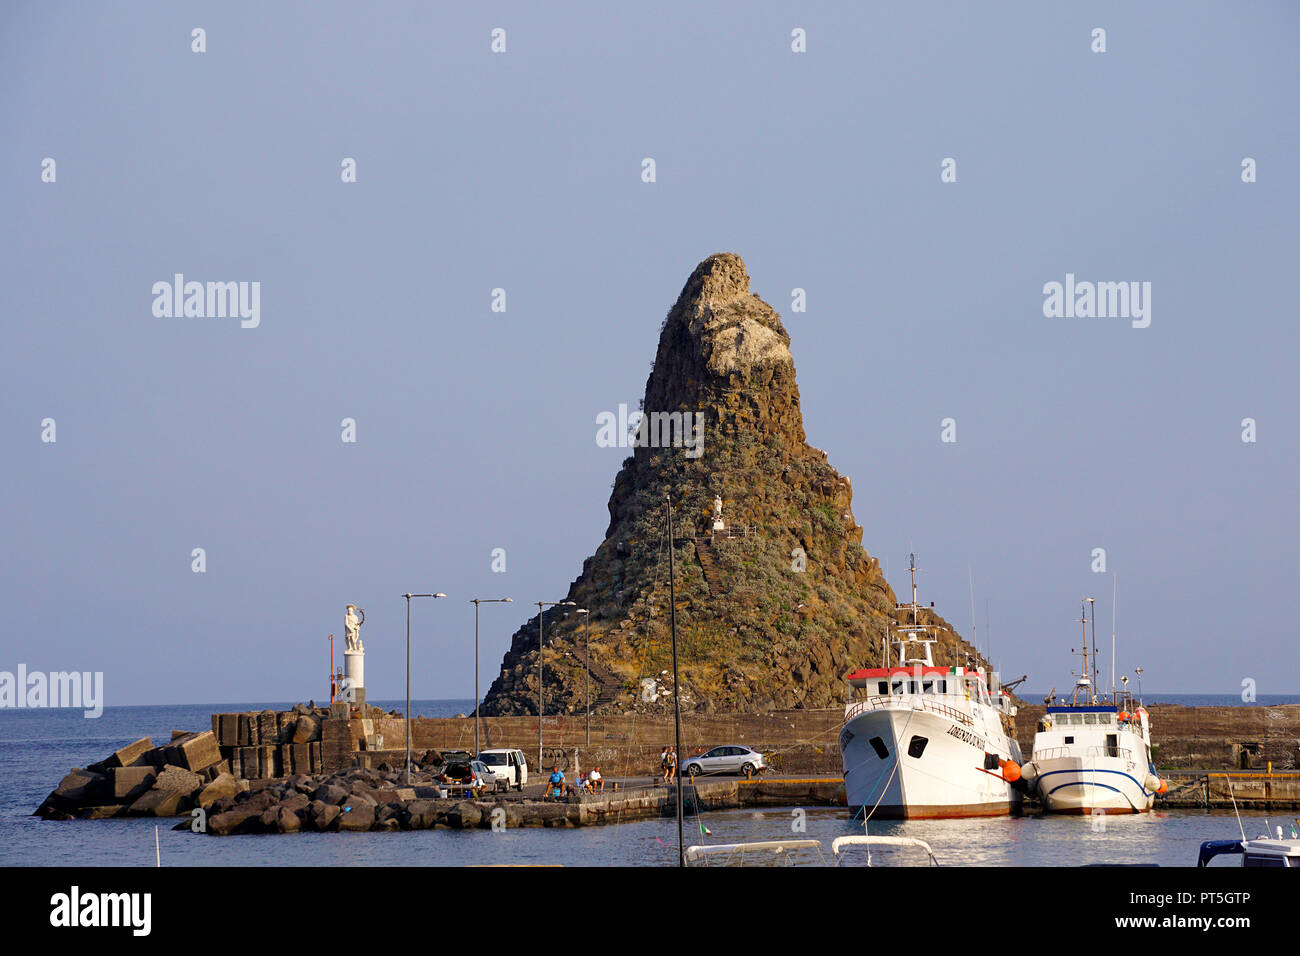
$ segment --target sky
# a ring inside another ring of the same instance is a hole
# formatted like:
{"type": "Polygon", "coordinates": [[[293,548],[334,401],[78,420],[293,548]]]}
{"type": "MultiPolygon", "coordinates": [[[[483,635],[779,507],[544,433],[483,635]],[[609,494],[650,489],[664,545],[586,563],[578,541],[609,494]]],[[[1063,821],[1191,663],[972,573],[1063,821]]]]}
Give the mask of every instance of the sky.
{"type": "Polygon", "coordinates": [[[1115,616],[1121,674],[1140,664],[1152,693],[1296,693],[1297,438],[1295,299],[1298,9],[1290,3],[902,4],[220,4],[7,3],[0,10],[0,255],[4,324],[1,364],[0,671],[102,671],[106,705],[326,699],[331,633],[341,658],[344,605],[362,605],[370,699],[403,695],[407,591],[449,595],[411,603],[413,697],[473,697],[474,597],[515,599],[481,608],[481,690],[534,602],[560,600],[604,535],[610,485],[627,450],[596,445],[597,415],[640,400],[663,318],[696,263],[713,252],[735,251],[790,333],[808,438],[852,484],[864,542],[902,592],[908,552],[917,553],[922,596],[969,637],[971,616],[1002,674],[1038,689],[1070,685],[1080,598],[1096,597],[1099,644],[1115,616]],[[257,322],[165,314],[153,289],[179,273],[188,281],[259,283],[257,322]],[[1045,285],[1066,279],[1149,287],[1149,319],[1046,316],[1045,285]]]}

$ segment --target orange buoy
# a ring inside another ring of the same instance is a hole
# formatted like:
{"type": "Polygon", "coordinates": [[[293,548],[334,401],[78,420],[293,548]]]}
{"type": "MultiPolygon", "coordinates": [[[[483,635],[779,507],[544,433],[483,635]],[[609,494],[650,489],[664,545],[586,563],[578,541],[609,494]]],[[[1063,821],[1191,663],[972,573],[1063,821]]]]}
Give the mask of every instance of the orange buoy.
{"type": "Polygon", "coordinates": [[[1006,761],[1000,761],[1000,766],[1002,770],[1004,779],[1008,782],[1015,782],[1019,780],[1021,776],[1021,768],[1016,762],[1008,760],[1006,761]]]}
{"type": "Polygon", "coordinates": [[[1121,711],[1118,717],[1120,722],[1126,722],[1129,718],[1129,713],[1121,711]]]}
{"type": "Polygon", "coordinates": [[[1167,792],[1167,782],[1162,779],[1156,793],[1163,794],[1167,792]]]}

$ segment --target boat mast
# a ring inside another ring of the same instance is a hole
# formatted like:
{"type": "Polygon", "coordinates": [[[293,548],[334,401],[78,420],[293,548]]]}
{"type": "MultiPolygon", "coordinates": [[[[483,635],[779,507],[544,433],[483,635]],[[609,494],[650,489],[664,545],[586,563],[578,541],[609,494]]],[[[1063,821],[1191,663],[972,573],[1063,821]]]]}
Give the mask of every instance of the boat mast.
{"type": "Polygon", "coordinates": [[[1112,627],[1112,702],[1119,703],[1116,699],[1115,672],[1116,625],[1117,601],[1117,572],[1113,572],[1112,627]]]}
{"type": "Polygon", "coordinates": [[[1091,598],[1087,598],[1090,608],[1092,643],[1092,662],[1093,666],[1092,675],[1092,683],[1094,696],[1097,688],[1098,660],[1098,656],[1095,635],[1095,599],[1091,598]]]}
{"type": "Polygon", "coordinates": [[[1086,608],[1082,604],[1086,604],[1087,598],[1081,604],[1081,615],[1080,621],[1082,628],[1082,644],[1081,648],[1082,660],[1082,671],[1079,678],[1076,682],[1073,698],[1073,704],[1077,705],[1080,687],[1084,687],[1086,691],[1085,703],[1093,703],[1093,696],[1091,682],[1089,678],[1088,641],[1086,608]]]}
{"type": "Polygon", "coordinates": [[[679,848],[679,867],[685,867],[683,816],[683,794],[681,764],[681,724],[680,719],[677,641],[675,615],[675,572],[673,531],[671,507],[671,493],[665,496],[670,572],[669,578],[670,598],[670,621],[673,673],[675,738],[677,763],[675,768],[676,788],[676,813],[679,848]]]}

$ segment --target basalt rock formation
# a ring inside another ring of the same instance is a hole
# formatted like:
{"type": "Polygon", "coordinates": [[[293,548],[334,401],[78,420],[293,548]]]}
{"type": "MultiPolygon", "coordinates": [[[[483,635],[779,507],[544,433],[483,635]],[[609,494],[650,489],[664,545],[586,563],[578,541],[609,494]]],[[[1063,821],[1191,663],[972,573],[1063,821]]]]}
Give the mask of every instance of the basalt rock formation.
{"type": "MultiPolygon", "coordinates": [[[[749,277],[739,256],[723,252],[698,264],[665,319],[642,407],[649,425],[613,482],[606,536],[563,598],[576,604],[546,609],[543,653],[544,713],[584,713],[588,680],[584,672],[585,608],[590,612],[590,692],[596,711],[660,711],[671,699],[668,566],[665,501],[671,495],[682,704],[706,712],[828,707],[848,697],[847,671],[880,663],[887,623],[895,617],[895,595],[862,543],[862,529],[853,518],[851,485],[806,440],[789,336],[777,312],[749,289],[749,277]],[[712,531],[715,495],[722,499],[726,531],[712,531]]],[[[537,714],[538,618],[520,627],[481,708],[486,715],[537,714]]],[[[949,627],[935,654],[938,663],[963,663],[975,652],[949,627]]],[[[923,619],[948,626],[927,610],[923,619]]]]}

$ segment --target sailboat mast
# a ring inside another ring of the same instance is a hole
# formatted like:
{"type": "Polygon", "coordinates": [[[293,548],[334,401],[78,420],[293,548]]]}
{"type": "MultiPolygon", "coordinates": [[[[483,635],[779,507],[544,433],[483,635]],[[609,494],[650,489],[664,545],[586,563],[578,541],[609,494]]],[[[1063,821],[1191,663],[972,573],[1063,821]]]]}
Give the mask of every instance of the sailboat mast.
{"type": "Polygon", "coordinates": [[[670,570],[669,580],[670,596],[670,624],[672,655],[674,700],[675,748],[677,759],[675,776],[676,780],[676,812],[679,848],[679,867],[685,867],[683,812],[683,796],[681,766],[681,724],[680,720],[678,662],[675,611],[675,565],[673,531],[671,507],[671,494],[666,494],[665,499],[670,570]]]}

